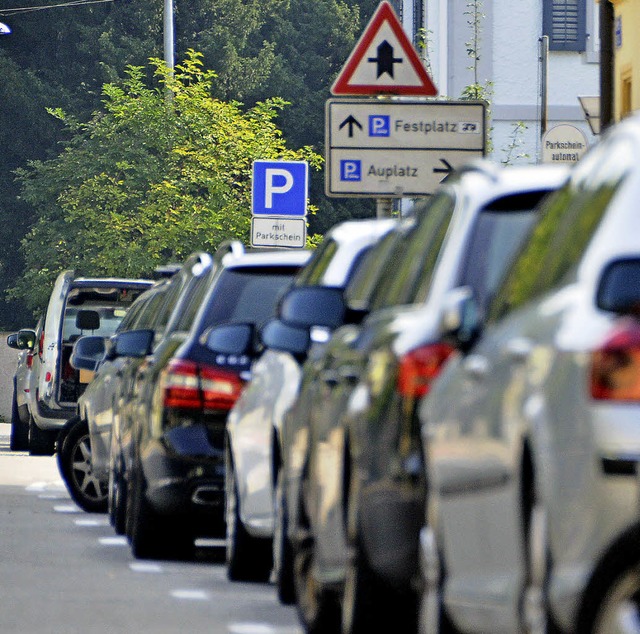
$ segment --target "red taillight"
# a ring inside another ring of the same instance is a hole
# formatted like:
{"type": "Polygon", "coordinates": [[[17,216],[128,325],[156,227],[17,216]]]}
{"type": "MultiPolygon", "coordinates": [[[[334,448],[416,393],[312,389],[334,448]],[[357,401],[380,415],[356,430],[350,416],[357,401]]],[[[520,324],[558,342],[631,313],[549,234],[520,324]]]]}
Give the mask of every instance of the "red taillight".
{"type": "Polygon", "coordinates": [[[444,363],[455,349],[450,346],[442,343],[433,343],[410,351],[401,358],[397,382],[397,390],[403,397],[418,398],[428,393],[431,383],[438,375],[444,363]]]}
{"type": "Polygon", "coordinates": [[[33,364],[33,352],[32,354],[31,352],[26,355],[26,365],[28,369],[32,368],[33,364]]]}
{"type": "Polygon", "coordinates": [[[633,320],[625,320],[617,326],[613,333],[608,337],[599,349],[593,352],[592,356],[590,386],[591,395],[594,399],[601,400],[636,401],[640,400],[640,322],[633,320]]]}
{"type": "Polygon", "coordinates": [[[42,359],[44,350],[44,341],[45,335],[44,330],[43,330],[40,335],[38,346],[38,354],[40,358],[41,359],[42,359]]]}
{"type": "Polygon", "coordinates": [[[172,360],[163,371],[160,381],[163,397],[164,408],[186,409],[227,410],[232,408],[239,395],[244,383],[236,373],[184,360],[172,360]]]}

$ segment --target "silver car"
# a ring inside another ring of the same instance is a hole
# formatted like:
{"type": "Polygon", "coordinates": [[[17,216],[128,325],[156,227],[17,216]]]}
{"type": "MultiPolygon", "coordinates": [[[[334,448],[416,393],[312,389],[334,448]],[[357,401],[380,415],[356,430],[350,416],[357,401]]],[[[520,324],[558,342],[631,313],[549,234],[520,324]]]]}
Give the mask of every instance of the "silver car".
{"type": "MultiPolygon", "coordinates": [[[[231,580],[268,580],[272,563],[271,552],[274,529],[274,497],[280,462],[281,427],[283,418],[297,397],[301,373],[300,361],[287,352],[269,349],[252,366],[252,378],[231,411],[227,420],[225,466],[227,477],[227,573],[231,580]]],[[[368,249],[395,225],[395,220],[359,220],[340,223],[329,231],[307,266],[302,270],[293,285],[298,288],[316,285],[344,288],[368,249]]]]}
{"type": "Polygon", "coordinates": [[[424,585],[421,619],[421,632],[463,631],[500,633],[560,631],[588,634],[624,631],[621,621],[628,606],[636,603],[640,592],[640,534],[638,507],[640,491],[636,474],[640,450],[640,117],[634,117],[617,126],[573,170],[569,182],[543,205],[539,220],[498,289],[483,320],[465,289],[458,289],[448,297],[442,314],[442,333],[459,349],[421,404],[420,415],[428,485],[426,523],[421,533],[421,563],[424,585]]]}

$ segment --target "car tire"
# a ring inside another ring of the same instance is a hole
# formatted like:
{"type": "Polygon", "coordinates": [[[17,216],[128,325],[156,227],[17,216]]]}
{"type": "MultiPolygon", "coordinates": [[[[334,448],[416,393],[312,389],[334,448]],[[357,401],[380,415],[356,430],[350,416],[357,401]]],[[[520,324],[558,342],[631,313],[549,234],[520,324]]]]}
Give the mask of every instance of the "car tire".
{"type": "Polygon", "coordinates": [[[612,632],[638,632],[640,625],[640,530],[635,526],[623,536],[612,553],[602,562],[596,571],[583,599],[583,608],[575,630],[587,634],[608,634],[612,632]]]}
{"type": "Polygon", "coordinates": [[[113,467],[109,472],[108,499],[108,509],[110,522],[114,529],[117,535],[124,535],[126,532],[126,483],[123,476],[122,466],[117,459],[113,467]]]}
{"type": "Polygon", "coordinates": [[[434,534],[430,526],[426,525],[421,531],[420,535],[421,547],[421,556],[422,592],[419,602],[417,634],[459,634],[448,617],[444,608],[442,590],[443,583],[442,572],[442,563],[436,546],[434,534]]]}
{"type": "Polygon", "coordinates": [[[227,576],[230,581],[248,581],[265,582],[269,580],[272,564],[272,540],[261,538],[255,538],[248,533],[240,517],[237,487],[233,465],[228,447],[225,454],[225,508],[226,530],[226,554],[227,576]]]}
{"type": "Polygon", "coordinates": [[[30,415],[29,422],[29,454],[33,456],[50,456],[54,454],[55,450],[55,445],[57,434],[55,431],[47,430],[41,430],[37,425],[32,415],[30,415]]]}
{"type": "Polygon", "coordinates": [[[275,584],[279,601],[284,605],[293,605],[295,601],[295,592],[293,574],[293,550],[291,542],[288,537],[288,520],[286,504],[286,497],[284,493],[284,485],[282,481],[282,474],[279,474],[276,487],[274,517],[273,557],[275,584]]]}
{"type": "Polygon", "coordinates": [[[29,448],[29,428],[20,418],[16,390],[16,383],[14,378],[13,385],[12,409],[11,418],[10,449],[13,451],[27,451],[29,448]]]}
{"type": "Polygon", "coordinates": [[[66,435],[58,449],[58,467],[71,497],[80,508],[91,513],[105,513],[107,509],[107,483],[99,480],[93,473],[91,463],[91,450],[89,429],[87,423],[78,417],[74,417],[68,424],[66,435]]]}
{"type": "Polygon", "coordinates": [[[299,617],[307,634],[320,634],[340,631],[340,610],[337,596],[319,585],[314,573],[315,544],[304,501],[304,492],[305,487],[303,474],[296,530],[296,543],[294,544],[293,571],[296,605],[299,617]]]}

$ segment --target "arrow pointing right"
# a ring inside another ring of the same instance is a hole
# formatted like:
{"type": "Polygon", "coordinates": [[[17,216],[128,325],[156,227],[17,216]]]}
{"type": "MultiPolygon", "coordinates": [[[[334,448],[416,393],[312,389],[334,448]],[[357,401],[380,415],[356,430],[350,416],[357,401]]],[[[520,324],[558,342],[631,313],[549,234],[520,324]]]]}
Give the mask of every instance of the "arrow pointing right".
{"type": "Polygon", "coordinates": [[[446,167],[434,167],[433,172],[436,173],[443,173],[448,174],[454,171],[453,167],[446,159],[440,158],[440,162],[446,167]]]}

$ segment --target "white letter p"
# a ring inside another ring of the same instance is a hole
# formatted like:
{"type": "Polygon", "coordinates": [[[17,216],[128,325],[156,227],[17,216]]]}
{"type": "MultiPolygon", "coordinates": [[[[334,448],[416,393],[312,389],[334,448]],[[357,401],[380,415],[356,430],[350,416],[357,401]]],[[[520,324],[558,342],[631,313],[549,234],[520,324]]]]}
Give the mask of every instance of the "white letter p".
{"type": "Polygon", "coordinates": [[[273,194],[283,194],[289,191],[293,187],[294,181],[292,174],[288,170],[276,168],[267,168],[265,172],[265,208],[273,208],[273,194]],[[274,181],[275,177],[283,177],[285,180],[284,184],[279,186],[274,186],[274,181]]]}

